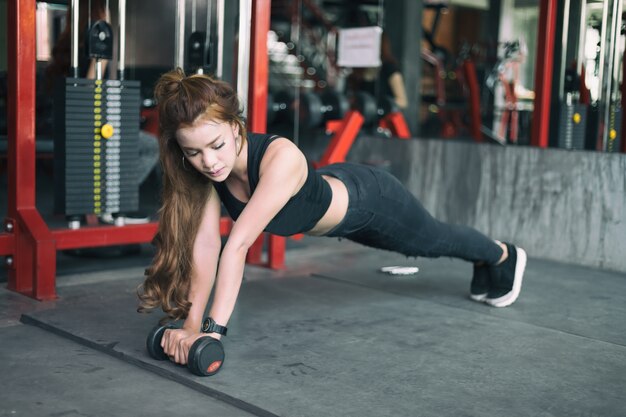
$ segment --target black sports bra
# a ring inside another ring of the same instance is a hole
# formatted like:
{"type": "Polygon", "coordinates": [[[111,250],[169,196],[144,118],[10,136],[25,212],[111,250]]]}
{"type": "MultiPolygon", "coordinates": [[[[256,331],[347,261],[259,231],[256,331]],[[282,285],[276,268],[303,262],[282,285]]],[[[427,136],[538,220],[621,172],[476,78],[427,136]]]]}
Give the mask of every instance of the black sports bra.
{"type": "MultiPolygon", "coordinates": [[[[285,205],[266,227],[265,231],[282,236],[289,236],[294,234],[307,232],[313,228],[326,212],[331,202],[332,196],[332,191],[329,184],[315,170],[308,162],[308,174],[305,182],[299,191],[285,205]]],[[[270,143],[279,137],[275,135],[248,133],[247,137],[248,147],[248,180],[251,193],[254,193],[259,181],[259,172],[261,161],[270,143]]],[[[224,182],[214,184],[222,202],[233,220],[237,219],[247,205],[232,195],[224,182]]]]}

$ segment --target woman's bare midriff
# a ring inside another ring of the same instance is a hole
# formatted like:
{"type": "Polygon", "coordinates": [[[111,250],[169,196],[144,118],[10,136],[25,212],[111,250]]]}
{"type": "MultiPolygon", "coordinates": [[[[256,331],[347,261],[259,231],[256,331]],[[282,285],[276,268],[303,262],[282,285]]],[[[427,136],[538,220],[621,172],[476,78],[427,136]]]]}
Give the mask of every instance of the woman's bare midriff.
{"type": "Polygon", "coordinates": [[[332,192],[332,197],[330,205],[323,217],[318,222],[307,234],[314,235],[324,235],[340,223],[344,218],[347,212],[349,198],[346,186],[338,179],[332,176],[322,175],[323,178],[327,181],[331,188],[332,192]]]}

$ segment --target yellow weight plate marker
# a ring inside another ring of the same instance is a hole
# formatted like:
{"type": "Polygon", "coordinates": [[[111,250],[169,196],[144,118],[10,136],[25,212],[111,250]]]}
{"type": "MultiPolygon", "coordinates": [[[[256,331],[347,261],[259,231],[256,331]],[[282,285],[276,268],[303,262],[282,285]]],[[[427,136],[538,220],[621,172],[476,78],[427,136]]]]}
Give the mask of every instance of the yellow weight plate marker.
{"type": "Polygon", "coordinates": [[[101,134],[102,137],[106,139],[110,138],[113,135],[114,131],[113,126],[107,123],[103,125],[102,125],[100,134],[101,134]]]}

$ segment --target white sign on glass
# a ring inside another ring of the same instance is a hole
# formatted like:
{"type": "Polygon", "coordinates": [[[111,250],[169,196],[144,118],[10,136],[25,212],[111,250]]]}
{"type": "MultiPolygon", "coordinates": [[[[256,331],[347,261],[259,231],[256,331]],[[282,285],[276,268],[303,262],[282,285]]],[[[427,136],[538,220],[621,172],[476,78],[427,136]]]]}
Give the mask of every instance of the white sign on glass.
{"type": "Polygon", "coordinates": [[[376,25],[371,27],[353,28],[339,30],[338,50],[338,66],[343,67],[377,67],[381,66],[380,53],[382,29],[376,25]]]}

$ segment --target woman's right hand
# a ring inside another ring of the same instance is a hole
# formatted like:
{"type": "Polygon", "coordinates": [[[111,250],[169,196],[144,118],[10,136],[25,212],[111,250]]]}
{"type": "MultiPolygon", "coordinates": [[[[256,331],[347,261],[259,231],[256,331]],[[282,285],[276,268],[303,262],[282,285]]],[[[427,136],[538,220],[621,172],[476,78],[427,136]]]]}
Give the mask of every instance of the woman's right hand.
{"type": "Polygon", "coordinates": [[[170,360],[178,364],[186,365],[188,361],[188,354],[191,347],[196,340],[206,335],[202,333],[190,331],[186,329],[166,329],[161,340],[161,346],[166,354],[169,356],[170,360]]]}

